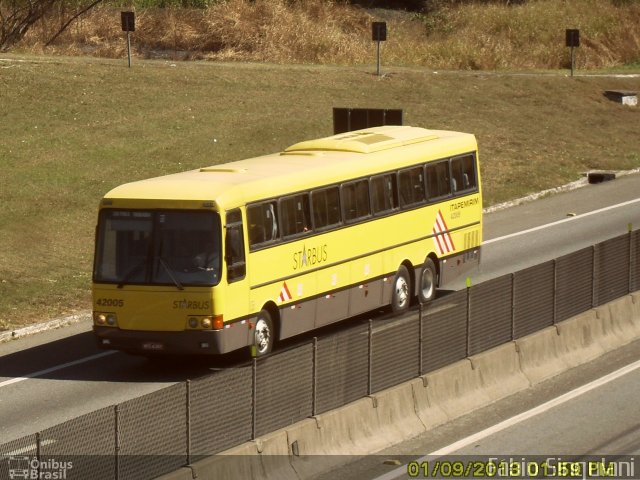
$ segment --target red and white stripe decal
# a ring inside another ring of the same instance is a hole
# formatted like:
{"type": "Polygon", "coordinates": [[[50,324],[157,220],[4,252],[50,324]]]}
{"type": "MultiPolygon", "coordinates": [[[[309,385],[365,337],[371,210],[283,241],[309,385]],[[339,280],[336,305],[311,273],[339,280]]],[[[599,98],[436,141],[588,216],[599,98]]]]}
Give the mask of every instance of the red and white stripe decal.
{"type": "Polygon", "coordinates": [[[434,243],[441,256],[442,255],[452,253],[455,249],[452,238],[448,231],[448,228],[445,222],[441,211],[439,210],[433,227],[434,243]]]}
{"type": "Polygon", "coordinates": [[[292,299],[292,296],[286,283],[287,282],[284,282],[279,296],[280,302],[283,303],[292,299]]]}

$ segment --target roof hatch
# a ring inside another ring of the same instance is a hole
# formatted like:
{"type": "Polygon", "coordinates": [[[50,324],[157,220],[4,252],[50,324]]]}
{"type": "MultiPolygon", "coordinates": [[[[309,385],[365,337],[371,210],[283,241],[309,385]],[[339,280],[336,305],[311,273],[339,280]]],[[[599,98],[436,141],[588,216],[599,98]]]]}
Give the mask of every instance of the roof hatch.
{"type": "Polygon", "coordinates": [[[304,141],[288,147],[284,152],[317,151],[342,151],[360,153],[371,153],[396,147],[432,140],[439,137],[433,132],[422,128],[405,126],[383,126],[344,133],[316,140],[304,141]]]}

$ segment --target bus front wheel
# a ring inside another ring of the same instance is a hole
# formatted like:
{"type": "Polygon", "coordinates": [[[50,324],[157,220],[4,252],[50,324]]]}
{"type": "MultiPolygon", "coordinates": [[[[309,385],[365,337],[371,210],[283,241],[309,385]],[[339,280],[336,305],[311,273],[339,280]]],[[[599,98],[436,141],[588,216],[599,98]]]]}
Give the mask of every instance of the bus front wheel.
{"type": "Polygon", "coordinates": [[[407,267],[401,264],[393,281],[393,288],[391,306],[394,313],[399,313],[407,310],[410,304],[411,298],[411,293],[409,273],[407,267]]]}
{"type": "Polygon", "coordinates": [[[274,340],[274,330],[271,316],[267,310],[262,310],[258,315],[256,323],[254,327],[254,338],[255,356],[262,356],[272,351],[274,340]]]}

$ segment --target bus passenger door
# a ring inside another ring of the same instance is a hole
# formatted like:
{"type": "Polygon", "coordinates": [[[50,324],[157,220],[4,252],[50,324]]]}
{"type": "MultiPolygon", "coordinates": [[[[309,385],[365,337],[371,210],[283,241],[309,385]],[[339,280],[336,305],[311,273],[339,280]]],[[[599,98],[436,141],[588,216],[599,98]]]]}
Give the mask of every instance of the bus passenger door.
{"type": "Polygon", "coordinates": [[[237,349],[247,345],[250,337],[249,325],[247,317],[249,312],[249,296],[246,272],[246,261],[243,224],[240,209],[235,209],[228,212],[226,216],[225,241],[226,287],[224,291],[224,310],[223,314],[226,321],[242,318],[245,322],[233,322],[229,328],[230,338],[233,338],[233,342],[238,344],[237,349]]]}

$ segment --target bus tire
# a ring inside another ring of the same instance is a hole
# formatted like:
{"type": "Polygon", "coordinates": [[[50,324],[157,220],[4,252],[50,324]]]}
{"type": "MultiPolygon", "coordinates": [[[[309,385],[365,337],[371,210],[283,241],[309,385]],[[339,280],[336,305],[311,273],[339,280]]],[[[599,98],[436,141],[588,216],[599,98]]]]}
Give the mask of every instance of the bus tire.
{"type": "Polygon", "coordinates": [[[436,266],[431,258],[427,257],[423,265],[422,271],[420,275],[420,282],[418,290],[419,301],[423,304],[428,303],[436,298],[437,273],[436,266]]]}
{"type": "Polygon", "coordinates": [[[255,348],[255,356],[258,357],[265,355],[272,351],[275,337],[275,333],[270,313],[266,310],[262,309],[258,315],[254,329],[253,345],[255,348]]]}
{"type": "Polygon", "coordinates": [[[406,311],[409,307],[411,300],[411,286],[409,273],[407,267],[401,264],[393,280],[393,288],[391,302],[392,312],[397,313],[406,311]]]}

